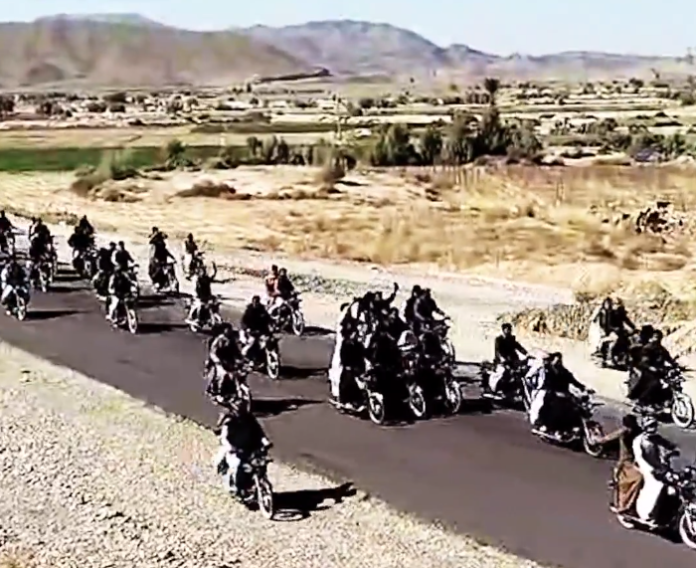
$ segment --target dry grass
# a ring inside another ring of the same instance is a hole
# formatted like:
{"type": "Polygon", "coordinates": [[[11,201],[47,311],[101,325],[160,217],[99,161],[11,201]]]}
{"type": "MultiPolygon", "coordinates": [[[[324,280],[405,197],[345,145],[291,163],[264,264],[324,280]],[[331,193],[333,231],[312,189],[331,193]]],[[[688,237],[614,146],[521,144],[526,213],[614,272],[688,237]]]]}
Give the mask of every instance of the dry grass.
{"type": "Polygon", "coordinates": [[[340,258],[384,264],[423,263],[454,270],[471,270],[485,274],[570,285],[577,289],[597,293],[652,275],[675,290],[692,280],[691,210],[696,206],[691,170],[676,168],[571,167],[550,169],[502,166],[470,169],[349,172],[344,179],[326,183],[326,173],[313,168],[273,167],[244,167],[222,172],[165,174],[158,179],[141,179],[107,183],[88,196],[66,190],[72,181],[69,175],[0,176],[0,202],[27,211],[91,216],[98,226],[119,227],[128,233],[145,234],[153,224],[166,227],[175,234],[192,230],[218,249],[241,247],[328,258],[340,258]],[[666,242],[653,235],[637,235],[626,226],[610,222],[622,212],[631,213],[659,198],[671,199],[689,220],[684,234],[666,242]]]}

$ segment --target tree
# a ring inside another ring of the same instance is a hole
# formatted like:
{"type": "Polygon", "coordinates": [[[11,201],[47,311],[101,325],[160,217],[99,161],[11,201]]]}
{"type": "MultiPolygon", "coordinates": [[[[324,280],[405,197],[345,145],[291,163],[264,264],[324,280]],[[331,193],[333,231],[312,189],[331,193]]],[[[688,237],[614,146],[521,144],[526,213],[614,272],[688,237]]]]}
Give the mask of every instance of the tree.
{"type": "Polygon", "coordinates": [[[500,83],[499,79],[495,78],[484,78],[484,89],[488,95],[490,105],[493,106],[496,104],[496,96],[500,88],[500,83]]]}
{"type": "Polygon", "coordinates": [[[442,132],[437,128],[431,125],[429,125],[421,136],[420,143],[420,153],[424,164],[429,165],[436,164],[442,154],[443,146],[443,139],[442,132]]]}

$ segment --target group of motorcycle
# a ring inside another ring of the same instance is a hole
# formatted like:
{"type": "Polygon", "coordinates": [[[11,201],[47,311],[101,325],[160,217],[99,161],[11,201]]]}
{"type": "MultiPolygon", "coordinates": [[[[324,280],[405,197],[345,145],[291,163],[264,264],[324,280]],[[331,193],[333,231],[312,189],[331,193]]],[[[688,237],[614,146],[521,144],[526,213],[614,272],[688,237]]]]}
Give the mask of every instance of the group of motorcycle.
{"type": "MultiPolygon", "coordinates": [[[[667,395],[660,408],[645,407],[638,403],[634,404],[634,411],[640,414],[662,414],[670,417],[675,424],[684,429],[690,429],[696,420],[696,410],[690,396],[684,392],[683,386],[685,379],[682,368],[666,368],[661,377],[661,381],[667,395]]],[[[599,353],[592,353],[592,358],[598,366],[609,368],[628,373],[629,377],[625,384],[629,384],[630,379],[637,371],[630,363],[628,348],[632,338],[628,337],[619,337],[613,333],[606,348],[607,357],[603,359],[599,353]]]]}

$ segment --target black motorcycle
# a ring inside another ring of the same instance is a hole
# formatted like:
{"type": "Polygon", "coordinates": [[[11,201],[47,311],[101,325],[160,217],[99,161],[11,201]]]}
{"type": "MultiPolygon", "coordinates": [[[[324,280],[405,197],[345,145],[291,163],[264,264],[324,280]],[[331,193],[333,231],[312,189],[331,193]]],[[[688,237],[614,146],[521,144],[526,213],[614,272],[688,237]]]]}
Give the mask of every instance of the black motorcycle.
{"type": "Polygon", "coordinates": [[[73,268],[80,278],[91,280],[97,274],[97,252],[95,248],[91,247],[83,251],[78,252],[74,257],[72,261],[72,266],[73,268]]]}
{"type": "Polygon", "coordinates": [[[460,382],[454,376],[452,363],[447,359],[424,369],[418,369],[414,375],[416,384],[420,387],[420,392],[414,392],[409,399],[409,404],[412,413],[421,420],[432,414],[432,406],[440,406],[449,415],[454,415],[460,412],[463,400],[460,382]]]}
{"type": "MultiPolygon", "coordinates": [[[[275,501],[273,488],[268,478],[267,466],[272,460],[268,454],[269,449],[265,448],[254,453],[246,459],[242,460],[237,478],[239,484],[238,489],[241,502],[249,508],[257,507],[267,519],[272,520],[275,514],[275,501]]],[[[221,474],[227,473],[227,463],[225,460],[217,471],[221,474]]]]}
{"type": "Polygon", "coordinates": [[[293,297],[284,302],[276,311],[273,316],[275,326],[277,330],[283,332],[288,331],[299,337],[303,334],[305,326],[304,316],[301,309],[301,299],[298,294],[294,294],[293,297]]]}
{"type": "Polygon", "coordinates": [[[572,446],[580,443],[585,452],[592,457],[600,457],[604,451],[604,447],[594,442],[605,434],[602,427],[594,418],[594,410],[603,404],[593,400],[588,393],[581,396],[576,396],[566,393],[547,393],[551,398],[547,402],[554,417],[552,421],[553,428],[547,431],[539,430],[532,431],[542,440],[564,446],[572,446]]]}
{"type": "Polygon", "coordinates": [[[513,408],[522,409],[528,413],[531,405],[531,396],[525,378],[529,370],[529,364],[527,360],[521,360],[517,365],[505,365],[505,369],[502,377],[499,381],[494,392],[489,388],[491,375],[497,371],[497,367],[494,363],[485,361],[481,363],[479,373],[484,391],[482,396],[502,406],[513,408]]]}
{"type": "Polygon", "coordinates": [[[280,361],[279,340],[273,335],[261,336],[256,338],[255,343],[248,352],[247,357],[254,369],[265,372],[270,379],[277,380],[280,374],[280,361]]]}
{"type": "Polygon", "coordinates": [[[683,384],[686,380],[681,369],[676,368],[667,370],[664,374],[662,380],[664,398],[658,406],[644,406],[637,402],[634,406],[634,411],[639,414],[647,415],[664,414],[671,416],[673,422],[681,428],[688,429],[692,427],[695,421],[695,410],[693,402],[689,394],[683,391],[683,384]]]}

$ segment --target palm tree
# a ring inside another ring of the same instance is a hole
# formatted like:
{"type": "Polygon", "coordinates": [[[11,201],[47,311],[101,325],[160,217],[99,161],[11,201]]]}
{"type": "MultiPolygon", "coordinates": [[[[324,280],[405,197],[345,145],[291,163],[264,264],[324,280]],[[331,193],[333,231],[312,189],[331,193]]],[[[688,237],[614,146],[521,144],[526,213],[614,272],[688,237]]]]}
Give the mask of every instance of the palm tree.
{"type": "Polygon", "coordinates": [[[487,93],[489,97],[489,103],[491,106],[495,105],[496,97],[500,87],[500,81],[496,78],[491,78],[489,77],[484,79],[484,89],[487,93]]]}

